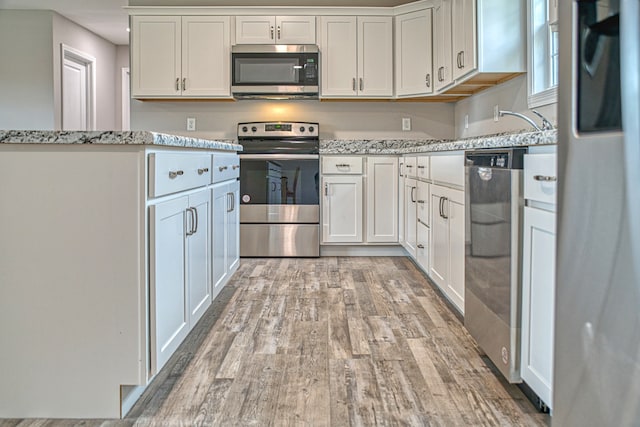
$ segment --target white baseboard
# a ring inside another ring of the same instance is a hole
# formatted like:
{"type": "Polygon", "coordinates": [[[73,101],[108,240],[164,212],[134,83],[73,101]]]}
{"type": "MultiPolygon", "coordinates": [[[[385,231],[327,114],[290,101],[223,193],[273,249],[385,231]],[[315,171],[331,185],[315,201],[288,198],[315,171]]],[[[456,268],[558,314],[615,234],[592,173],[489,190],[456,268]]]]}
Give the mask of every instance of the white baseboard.
{"type": "Polygon", "coordinates": [[[401,246],[397,245],[366,246],[332,245],[321,245],[320,250],[320,255],[323,256],[407,256],[407,254],[401,246]]]}

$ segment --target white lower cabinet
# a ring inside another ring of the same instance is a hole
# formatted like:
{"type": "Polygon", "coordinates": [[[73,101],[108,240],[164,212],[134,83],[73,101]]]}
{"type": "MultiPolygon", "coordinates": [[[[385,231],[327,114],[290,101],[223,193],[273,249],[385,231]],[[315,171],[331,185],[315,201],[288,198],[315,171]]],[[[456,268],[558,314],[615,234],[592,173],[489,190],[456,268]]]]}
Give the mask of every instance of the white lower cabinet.
{"type": "Polygon", "coordinates": [[[404,247],[411,257],[416,258],[417,231],[417,219],[416,215],[417,195],[417,183],[415,179],[411,178],[405,178],[404,183],[404,247]]]}
{"type": "Polygon", "coordinates": [[[323,177],[323,201],[322,206],[323,222],[322,227],[323,231],[322,242],[327,243],[363,243],[363,177],[359,175],[336,175],[323,177]]]}
{"type": "Polygon", "coordinates": [[[212,190],[212,269],[213,297],[217,296],[229,277],[237,268],[239,264],[239,181],[233,180],[220,183],[213,186],[212,190]]]}
{"type": "Polygon", "coordinates": [[[423,223],[418,221],[417,226],[417,232],[416,255],[416,261],[421,268],[426,272],[430,271],[429,270],[430,238],[430,228],[423,223]]]}
{"type": "Polygon", "coordinates": [[[367,160],[367,173],[366,177],[367,197],[366,223],[367,232],[366,241],[370,243],[398,243],[398,212],[397,205],[394,201],[398,199],[398,157],[380,156],[369,156],[367,160]]]}
{"type": "Polygon", "coordinates": [[[452,189],[438,185],[431,184],[431,246],[429,275],[460,311],[464,313],[464,245],[465,241],[464,204],[464,191],[452,189]]]}

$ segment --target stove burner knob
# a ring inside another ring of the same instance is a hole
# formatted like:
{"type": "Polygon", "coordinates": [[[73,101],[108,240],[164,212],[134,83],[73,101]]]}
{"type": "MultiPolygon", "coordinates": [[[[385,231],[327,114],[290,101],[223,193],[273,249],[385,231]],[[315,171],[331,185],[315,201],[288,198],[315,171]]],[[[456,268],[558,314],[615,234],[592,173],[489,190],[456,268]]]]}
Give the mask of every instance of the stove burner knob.
{"type": "Polygon", "coordinates": [[[312,126],[309,127],[309,132],[314,132],[314,127],[312,126]]]}
{"type": "Polygon", "coordinates": [[[257,127],[254,126],[251,128],[252,132],[256,132],[257,131],[257,127]]]}
{"type": "Polygon", "coordinates": [[[245,126],[242,127],[242,132],[247,132],[248,130],[249,129],[245,126]]]}
{"type": "Polygon", "coordinates": [[[300,132],[304,132],[305,130],[305,128],[306,127],[302,126],[299,128],[300,132]]]}

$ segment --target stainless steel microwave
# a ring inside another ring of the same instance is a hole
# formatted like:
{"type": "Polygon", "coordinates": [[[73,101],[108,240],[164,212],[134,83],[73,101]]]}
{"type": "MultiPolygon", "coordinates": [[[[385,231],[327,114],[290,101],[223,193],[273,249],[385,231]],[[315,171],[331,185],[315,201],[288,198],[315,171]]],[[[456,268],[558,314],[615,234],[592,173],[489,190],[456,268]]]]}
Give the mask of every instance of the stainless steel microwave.
{"type": "Polygon", "coordinates": [[[234,45],[232,49],[232,93],[235,98],[269,98],[276,99],[299,98],[318,98],[318,83],[319,51],[317,45],[234,45]]]}

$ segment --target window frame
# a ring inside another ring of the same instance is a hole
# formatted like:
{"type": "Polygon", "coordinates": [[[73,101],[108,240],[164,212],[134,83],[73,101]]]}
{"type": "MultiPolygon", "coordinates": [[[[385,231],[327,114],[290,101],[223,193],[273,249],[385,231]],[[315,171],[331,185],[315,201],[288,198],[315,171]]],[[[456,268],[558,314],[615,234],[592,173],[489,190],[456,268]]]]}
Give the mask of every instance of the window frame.
{"type": "Polygon", "coordinates": [[[528,108],[535,108],[557,102],[557,84],[552,87],[552,63],[551,40],[552,31],[557,29],[557,21],[550,24],[549,15],[549,2],[554,0],[527,0],[527,43],[528,71],[527,75],[528,97],[528,108]],[[541,79],[544,89],[536,89],[536,86],[540,86],[541,79]],[[540,6],[544,8],[544,11],[539,10],[540,6]]]}

